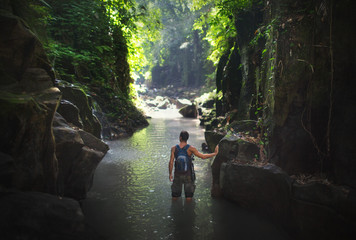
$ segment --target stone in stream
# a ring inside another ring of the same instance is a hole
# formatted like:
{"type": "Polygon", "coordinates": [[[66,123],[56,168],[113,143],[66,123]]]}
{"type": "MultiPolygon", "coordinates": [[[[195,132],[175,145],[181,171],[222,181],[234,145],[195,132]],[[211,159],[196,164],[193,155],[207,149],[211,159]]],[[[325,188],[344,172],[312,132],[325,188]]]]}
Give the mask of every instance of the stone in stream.
{"type": "Polygon", "coordinates": [[[323,181],[301,184],[297,182],[279,167],[271,163],[267,164],[252,160],[259,151],[258,147],[251,143],[245,142],[236,135],[228,135],[219,142],[219,154],[215,157],[212,167],[213,180],[211,196],[218,197],[222,196],[234,202],[241,206],[266,217],[279,224],[299,239],[353,239],[349,236],[356,236],[356,192],[351,188],[333,185],[327,181],[323,181]]]}
{"type": "Polygon", "coordinates": [[[209,148],[215,148],[216,144],[219,143],[219,152],[217,156],[215,157],[211,167],[212,169],[212,189],[211,193],[213,197],[218,197],[222,196],[220,181],[221,165],[225,162],[237,161],[246,163],[251,162],[251,164],[259,153],[259,149],[257,145],[254,144],[241,139],[240,135],[236,134],[229,134],[223,137],[219,134],[212,132],[207,132],[206,138],[209,148]],[[221,139],[220,141],[218,143],[218,139],[221,139]]]}
{"type": "Polygon", "coordinates": [[[190,100],[186,99],[177,99],[176,102],[176,107],[179,109],[186,106],[192,105],[192,102],[190,100]]]}
{"type": "Polygon", "coordinates": [[[65,120],[58,112],[54,119],[53,129],[56,145],[56,154],[58,161],[58,183],[59,193],[64,196],[71,197],[79,200],[85,198],[86,194],[89,190],[92,184],[92,179],[97,166],[108,150],[108,146],[102,141],[91,134],[82,130],[77,130],[70,127],[65,120]]]}
{"type": "Polygon", "coordinates": [[[252,165],[230,162],[228,163],[223,163],[221,167],[220,182],[220,186],[224,197],[235,202],[244,207],[263,214],[266,216],[283,223],[288,223],[290,220],[290,201],[291,186],[292,182],[289,176],[278,167],[272,164],[269,164],[261,166],[252,166],[252,165]]]}
{"type": "Polygon", "coordinates": [[[279,224],[292,233],[298,239],[354,239],[350,236],[355,236],[356,232],[356,192],[351,188],[334,185],[326,181],[318,181],[302,184],[294,181],[291,177],[280,168],[272,164],[260,165],[242,164],[234,162],[222,163],[221,168],[219,186],[224,197],[238,204],[243,207],[260,214],[279,224]]]}
{"type": "Polygon", "coordinates": [[[169,100],[165,98],[166,99],[164,99],[158,103],[157,108],[160,109],[167,109],[170,104],[170,101],[169,100]]]}
{"type": "Polygon", "coordinates": [[[195,105],[188,105],[190,106],[186,106],[180,109],[179,112],[183,117],[188,118],[196,118],[198,117],[198,113],[197,106],[195,105]]]}

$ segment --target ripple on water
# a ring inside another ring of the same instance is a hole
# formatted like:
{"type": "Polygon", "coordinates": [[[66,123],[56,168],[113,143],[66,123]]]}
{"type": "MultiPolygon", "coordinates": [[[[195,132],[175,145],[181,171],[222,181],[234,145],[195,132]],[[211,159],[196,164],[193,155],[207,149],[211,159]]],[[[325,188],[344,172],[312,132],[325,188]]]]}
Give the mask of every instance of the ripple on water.
{"type": "Polygon", "coordinates": [[[237,235],[239,239],[288,239],[284,233],[271,224],[228,202],[212,199],[210,195],[211,173],[211,160],[196,159],[194,163],[197,177],[194,201],[190,204],[186,204],[183,199],[172,202],[170,188],[171,184],[168,179],[168,163],[170,155],[170,148],[177,143],[180,131],[187,130],[190,134],[189,143],[199,148],[204,140],[204,134],[197,121],[177,118],[169,119],[151,119],[148,127],[137,132],[130,138],[109,142],[110,150],[98,167],[95,174],[93,187],[88,194],[88,199],[83,202],[83,209],[90,225],[109,239],[186,239],[236,239],[237,235]]]}

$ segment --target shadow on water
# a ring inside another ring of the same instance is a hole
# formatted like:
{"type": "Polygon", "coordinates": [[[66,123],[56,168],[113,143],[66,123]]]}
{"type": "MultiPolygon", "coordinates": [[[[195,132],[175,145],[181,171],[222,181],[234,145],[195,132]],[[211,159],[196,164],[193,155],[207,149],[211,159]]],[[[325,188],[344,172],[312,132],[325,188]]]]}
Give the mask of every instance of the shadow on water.
{"type": "Polygon", "coordinates": [[[110,150],[98,167],[95,174],[93,187],[89,193],[87,198],[83,203],[83,210],[90,226],[107,239],[113,240],[124,239],[188,239],[288,239],[287,235],[276,226],[225,200],[210,198],[211,170],[211,160],[195,159],[195,168],[197,177],[196,184],[197,188],[192,202],[187,202],[182,198],[175,201],[171,200],[170,183],[168,179],[168,164],[170,153],[170,148],[178,142],[178,137],[181,130],[186,130],[191,134],[188,142],[199,149],[204,140],[204,133],[197,120],[189,120],[181,118],[173,118],[169,119],[150,119],[150,126],[137,132],[130,138],[109,142],[110,150]]]}

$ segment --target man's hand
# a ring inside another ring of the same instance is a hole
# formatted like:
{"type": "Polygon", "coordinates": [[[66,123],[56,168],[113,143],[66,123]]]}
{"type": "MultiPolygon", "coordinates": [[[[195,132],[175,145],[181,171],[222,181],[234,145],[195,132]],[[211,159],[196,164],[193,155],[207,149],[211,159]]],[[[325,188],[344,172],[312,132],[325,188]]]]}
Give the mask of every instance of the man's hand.
{"type": "Polygon", "coordinates": [[[172,183],[173,182],[173,178],[172,174],[169,174],[169,179],[172,183]]]}

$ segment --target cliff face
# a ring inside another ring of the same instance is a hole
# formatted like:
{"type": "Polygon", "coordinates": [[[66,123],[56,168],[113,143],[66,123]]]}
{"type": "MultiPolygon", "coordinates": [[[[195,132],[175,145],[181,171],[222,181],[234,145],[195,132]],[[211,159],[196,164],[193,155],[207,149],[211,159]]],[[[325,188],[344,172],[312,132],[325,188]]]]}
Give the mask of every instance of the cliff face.
{"type": "Polygon", "coordinates": [[[239,48],[239,56],[230,55],[233,61],[226,61],[230,64],[236,62],[234,68],[238,68],[241,61],[241,74],[228,71],[233,67],[222,65],[218,70],[225,72],[217,80],[226,94],[223,100],[222,114],[229,111],[236,111],[234,120],[261,119],[260,124],[268,139],[268,159],[290,174],[311,173],[318,173],[341,184],[356,188],[356,163],[352,160],[356,153],[352,143],[352,134],[355,130],[356,114],[353,107],[356,101],[352,96],[352,82],[356,78],[354,42],[356,31],[347,27],[348,23],[355,22],[355,16],[351,10],[355,3],[351,1],[340,2],[323,0],[305,1],[284,1],[274,0],[265,2],[261,8],[239,13],[236,17],[236,26],[238,33],[236,44],[239,48]]]}
{"type": "MultiPolygon", "coordinates": [[[[86,152],[85,147],[98,150],[97,158],[91,159],[96,163],[90,171],[91,173],[84,182],[91,182],[91,177],[98,161],[102,159],[107,150],[98,138],[100,138],[101,126],[97,119],[93,115],[86,96],[81,90],[69,87],[60,86],[61,92],[54,84],[54,76],[41,43],[21,19],[9,13],[2,13],[0,21],[2,31],[0,48],[1,66],[1,142],[0,149],[4,156],[6,169],[3,173],[8,176],[3,178],[3,186],[20,190],[58,193],[58,173],[63,176],[63,166],[67,167],[66,171],[76,171],[74,165],[86,160],[82,155],[86,152]],[[77,110],[77,122],[72,119],[73,111],[66,109],[59,111],[64,115],[63,119],[57,112],[57,107],[69,103],[77,110]],[[60,148],[64,145],[73,146],[77,144],[78,148],[73,152],[60,148]],[[54,119],[56,124],[53,129],[54,119]],[[86,131],[86,135],[80,133],[86,131]],[[62,123],[58,123],[60,118],[62,123]]],[[[87,188],[77,198],[84,198],[87,188]]],[[[62,183],[69,180],[61,179],[62,183]]],[[[75,178],[72,174],[71,179],[75,178]]]]}
{"type": "Polygon", "coordinates": [[[83,214],[77,201],[64,197],[70,197],[79,200],[85,198],[87,191],[90,189],[95,168],[108,150],[108,146],[99,139],[101,130],[100,124],[93,115],[85,94],[81,91],[75,93],[75,98],[71,99],[66,94],[70,96],[68,88],[61,88],[65,95],[54,85],[54,76],[41,43],[31,31],[23,20],[9,12],[1,11],[0,16],[0,162],[0,200],[2,208],[0,220],[0,231],[4,239],[12,239],[17,237],[23,239],[30,235],[46,239],[94,239],[95,235],[89,234],[86,228],[83,214]],[[61,110],[63,117],[57,112],[58,106],[64,105],[69,102],[73,108],[61,110]],[[76,108],[77,122],[71,118],[75,113],[76,108]]]}
{"type": "Polygon", "coordinates": [[[251,209],[277,222],[297,239],[353,239],[355,235],[355,211],[356,167],[353,134],[356,130],[356,113],[355,108],[356,100],[353,96],[352,82],[356,79],[356,56],[355,45],[356,29],[347,27],[356,20],[356,15],[351,11],[356,7],[356,3],[352,1],[317,0],[309,1],[269,0],[259,7],[235,15],[236,22],[237,38],[234,45],[239,47],[238,55],[227,54],[221,58],[217,73],[217,82],[218,90],[222,90],[224,98],[217,105],[217,113],[227,116],[228,130],[234,130],[219,142],[219,152],[212,165],[213,184],[211,192],[213,196],[222,196],[246,208],[251,209]],[[245,142],[252,139],[259,148],[260,152],[248,157],[254,151],[244,148],[245,142]],[[255,125],[246,130],[242,127],[244,120],[255,120],[255,125]]]}
{"type": "Polygon", "coordinates": [[[18,189],[40,191],[54,193],[56,188],[56,178],[58,170],[57,161],[55,154],[55,144],[51,126],[53,117],[60,99],[61,94],[58,89],[54,87],[52,69],[46,61],[46,56],[40,43],[26,26],[22,20],[8,13],[2,13],[0,19],[0,28],[2,32],[0,41],[1,75],[1,114],[1,151],[6,157],[6,165],[8,169],[5,173],[10,175],[4,179],[6,186],[18,189]]]}

